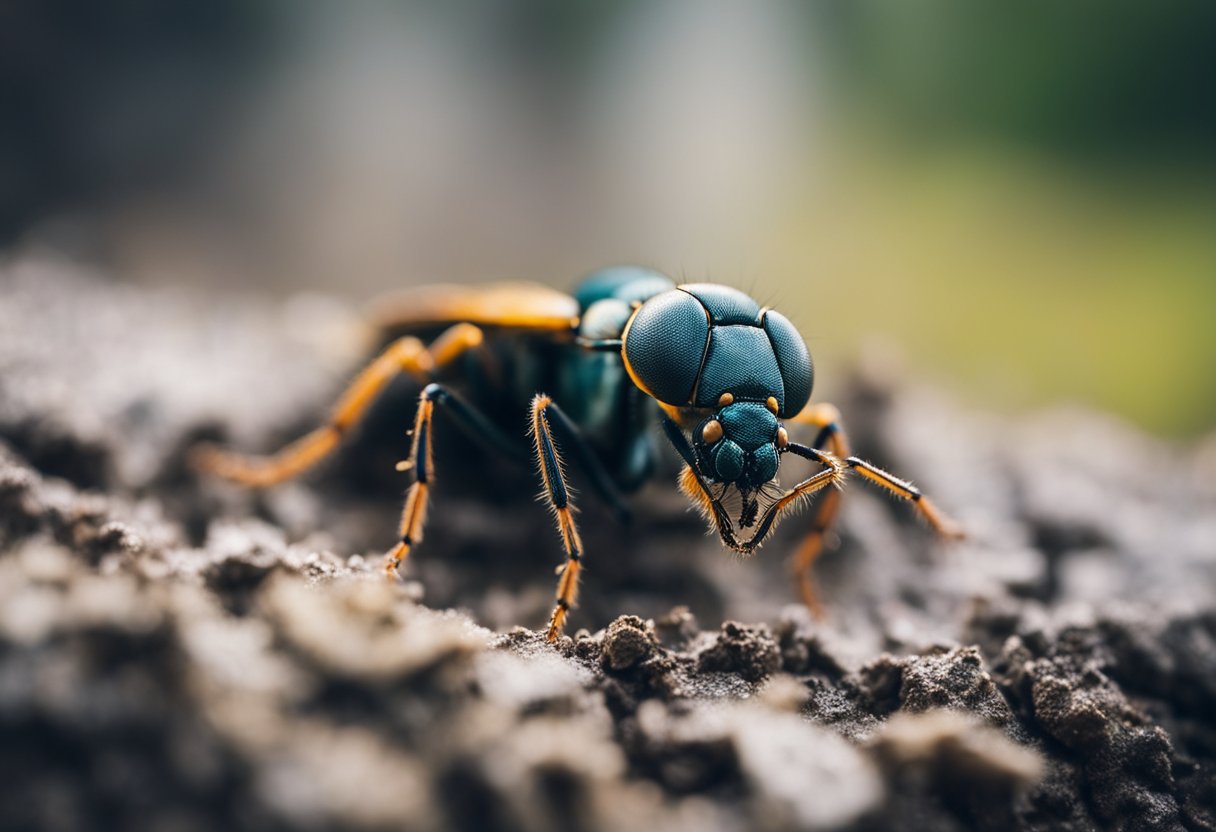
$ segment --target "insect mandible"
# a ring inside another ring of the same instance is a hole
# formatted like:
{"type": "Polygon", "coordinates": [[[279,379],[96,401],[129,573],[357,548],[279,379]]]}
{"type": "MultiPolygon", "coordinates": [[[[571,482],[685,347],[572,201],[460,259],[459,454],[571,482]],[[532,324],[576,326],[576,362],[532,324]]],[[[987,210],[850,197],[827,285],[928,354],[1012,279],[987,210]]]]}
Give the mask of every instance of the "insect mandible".
{"type": "Polygon", "coordinates": [[[410,457],[397,467],[414,471],[400,521],[399,540],[386,557],[386,570],[392,575],[421,540],[435,476],[432,448],[434,411],[442,408],[455,426],[479,444],[535,465],[565,550],[546,638],[557,640],[576,601],[584,547],[574,515],[563,452],[581,469],[597,494],[622,517],[629,515],[624,495],[637,490],[656,470],[655,422],[684,463],[677,484],[731,551],[751,555],[793,508],[818,493],[804,538],[794,558],[794,572],[803,601],[816,612],[820,609],[810,571],[839,508],[840,486],[850,471],[910,502],[938,534],[957,537],[959,528],[912,485],[852,455],[835,406],[809,403],[815,374],[806,342],[786,317],[733,288],[705,283],[679,285],[659,272],[632,266],[603,269],[584,280],[572,296],[537,284],[514,283],[475,287],[437,286],[406,291],[383,305],[377,323],[402,334],[359,374],[339,400],[328,422],[270,457],[249,457],[206,445],[194,457],[201,470],[247,486],[268,487],[299,475],[333,451],[392,378],[404,372],[424,385],[415,412],[410,457]],[[529,409],[530,437],[513,431],[494,412],[504,400],[529,409]],[[810,473],[789,487],[777,479],[784,458],[792,455],[810,464],[810,473]],[[809,445],[793,441],[786,425],[806,425],[816,432],[809,445]],[[428,344],[418,336],[440,331],[428,344]]]}

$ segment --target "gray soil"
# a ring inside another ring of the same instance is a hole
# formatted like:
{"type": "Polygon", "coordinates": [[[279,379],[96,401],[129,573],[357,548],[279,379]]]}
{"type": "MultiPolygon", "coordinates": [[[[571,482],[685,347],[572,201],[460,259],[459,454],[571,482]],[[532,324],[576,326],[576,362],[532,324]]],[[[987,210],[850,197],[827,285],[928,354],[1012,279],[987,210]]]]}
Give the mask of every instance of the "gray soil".
{"type": "Polygon", "coordinates": [[[859,453],[916,481],[969,529],[969,542],[941,545],[900,505],[854,481],[848,485],[838,543],[817,570],[829,614],[816,622],[795,602],[786,567],[800,524],[790,520],[757,558],[739,562],[708,537],[666,474],[639,496],[636,522],[622,530],[587,496],[581,512],[588,567],[571,635],[552,647],[536,632],[546,619],[560,551],[531,472],[478,461],[451,436],[436,452],[439,483],[427,537],[398,583],[380,573],[407,478],[392,467],[407,451],[414,389],[396,384],[343,454],[298,481],[259,495],[193,475],[185,457],[201,438],[267,451],[316,424],[363,354],[348,309],[326,297],[299,298],[285,305],[132,288],[58,263],[26,259],[0,269],[0,827],[7,829],[785,830],[1216,829],[1216,443],[1172,447],[1099,414],[1063,409],[1018,419],[974,412],[871,366],[854,372],[841,403],[859,453]]]}

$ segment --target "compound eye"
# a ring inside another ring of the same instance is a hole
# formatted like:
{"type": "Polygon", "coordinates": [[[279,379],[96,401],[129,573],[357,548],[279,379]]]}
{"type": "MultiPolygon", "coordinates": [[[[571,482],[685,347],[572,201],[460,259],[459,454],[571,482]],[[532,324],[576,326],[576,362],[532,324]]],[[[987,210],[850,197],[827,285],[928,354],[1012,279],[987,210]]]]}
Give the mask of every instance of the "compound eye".
{"type": "Polygon", "coordinates": [[[716,420],[711,420],[705,424],[700,435],[704,443],[711,445],[717,442],[723,437],[724,433],[722,424],[716,420]]]}
{"type": "Polygon", "coordinates": [[[623,354],[629,374],[643,391],[664,403],[679,406],[689,402],[696,384],[709,336],[709,322],[704,309],[691,295],[677,289],[650,297],[634,314],[624,334],[623,354]]]}
{"type": "Polygon", "coordinates": [[[777,415],[787,419],[799,413],[809,400],[813,385],[814,374],[812,361],[804,340],[789,320],[775,310],[768,310],[765,314],[763,324],[774,349],[784,386],[783,409],[777,415]]]}

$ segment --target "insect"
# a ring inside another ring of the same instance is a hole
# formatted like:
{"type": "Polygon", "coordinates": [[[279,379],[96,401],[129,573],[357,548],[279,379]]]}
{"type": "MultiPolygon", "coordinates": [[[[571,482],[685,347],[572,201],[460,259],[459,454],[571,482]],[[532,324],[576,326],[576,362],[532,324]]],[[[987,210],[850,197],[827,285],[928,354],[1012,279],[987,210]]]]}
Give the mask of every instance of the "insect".
{"type": "Polygon", "coordinates": [[[195,462],[206,472],[250,487],[267,487],[297,476],[333,451],[392,378],[404,372],[424,384],[414,416],[410,457],[397,468],[415,472],[401,515],[399,540],[386,557],[386,570],[392,575],[421,541],[436,473],[432,450],[435,411],[444,410],[453,425],[483,447],[535,465],[564,550],[547,637],[557,640],[576,601],[584,547],[575,518],[564,455],[583,472],[596,493],[621,517],[629,516],[625,495],[638,489],[656,471],[655,423],[684,463],[677,484],[731,551],[751,555],[792,509],[819,492],[806,534],[794,558],[794,574],[804,603],[819,611],[811,570],[839,508],[840,487],[849,471],[907,501],[944,537],[958,536],[958,528],[912,485],[852,455],[837,409],[828,403],[809,404],[815,371],[804,339],[786,317],[735,289],[708,283],[677,285],[661,273],[638,267],[614,267],[591,274],[571,296],[537,284],[499,284],[478,288],[443,286],[416,289],[385,301],[378,323],[404,334],[392,343],[348,386],[327,423],[269,457],[249,457],[207,446],[198,450],[195,462]],[[792,456],[810,465],[807,475],[786,488],[777,479],[784,460],[792,456]],[[511,430],[502,402],[529,408],[530,436],[511,430]],[[793,441],[788,426],[804,424],[816,432],[810,445],[793,441]],[[428,344],[418,335],[439,332],[428,344]]]}

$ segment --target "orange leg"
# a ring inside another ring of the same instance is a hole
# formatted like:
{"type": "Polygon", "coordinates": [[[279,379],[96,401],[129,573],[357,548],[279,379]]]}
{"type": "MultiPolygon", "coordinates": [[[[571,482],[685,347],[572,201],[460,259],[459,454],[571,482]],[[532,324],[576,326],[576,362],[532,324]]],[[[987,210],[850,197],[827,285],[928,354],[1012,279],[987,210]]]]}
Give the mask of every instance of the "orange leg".
{"type": "Polygon", "coordinates": [[[385,573],[391,577],[395,575],[401,563],[409,554],[413,546],[421,541],[429,500],[429,495],[433,477],[433,456],[431,448],[432,426],[435,397],[433,389],[436,385],[430,385],[421,394],[412,434],[413,440],[410,455],[407,461],[398,465],[400,471],[412,467],[415,473],[415,479],[407,492],[399,525],[399,541],[387,555],[385,563],[385,573]]]}
{"type": "Polygon", "coordinates": [[[400,539],[386,557],[385,570],[388,575],[394,575],[402,562],[422,539],[430,496],[434,484],[433,437],[433,421],[436,410],[442,408],[452,421],[468,438],[492,452],[526,463],[529,456],[513,437],[506,434],[486,416],[455,393],[440,384],[430,383],[421,393],[412,433],[413,441],[409,458],[397,466],[398,470],[414,470],[415,478],[405,498],[399,529],[400,539]]]}
{"type": "MultiPolygon", "coordinates": [[[[817,448],[823,446],[864,479],[881,487],[901,498],[912,501],[917,511],[941,537],[959,540],[963,535],[961,529],[956,523],[937,509],[935,505],[914,486],[863,460],[851,455],[848,439],[840,423],[840,413],[834,405],[824,403],[810,406],[791,421],[818,427],[819,433],[814,444],[817,448]]],[[[823,495],[812,515],[810,527],[793,560],[793,570],[802,600],[817,618],[823,616],[823,609],[815,589],[812,566],[824,549],[826,536],[839,512],[840,494],[838,490],[829,490],[823,495]]]]}
{"type": "MultiPolygon", "coordinates": [[[[565,478],[565,466],[554,441],[551,420],[559,425],[572,445],[575,460],[580,462],[608,504],[615,508],[619,516],[628,513],[623,500],[608,474],[584,442],[575,425],[547,395],[539,394],[533,399],[530,417],[534,455],[544,487],[544,495],[553,512],[565,553],[565,562],[559,567],[554,609],[547,628],[547,639],[552,642],[560,636],[570,611],[576,605],[583,546],[574,517],[575,510],[565,478]]],[[[489,449],[510,453],[514,446],[510,439],[482,414],[441,385],[432,383],[425,388],[421,396],[413,433],[414,439],[410,459],[398,467],[414,469],[416,477],[406,498],[400,522],[401,539],[386,558],[385,570],[391,576],[422,538],[431,488],[435,479],[432,453],[433,419],[436,406],[441,406],[469,436],[480,440],[489,449]]]]}
{"type": "Polygon", "coordinates": [[[751,539],[740,540],[736,537],[729,517],[720,511],[706,484],[690,463],[686,463],[680,474],[678,486],[719,533],[726,545],[740,554],[749,555],[756,551],[781,519],[815,493],[830,486],[840,486],[848,468],[831,454],[791,443],[788,447],[789,451],[820,465],[822,469],[784,492],[765,512],[757,524],[757,530],[751,539]]]}
{"type": "Polygon", "coordinates": [[[201,446],[193,453],[193,463],[200,470],[249,487],[266,488],[298,476],[327,456],[337,447],[345,433],[363,417],[371,404],[388,383],[400,373],[407,373],[422,381],[429,380],[434,372],[465,352],[480,345],[483,339],[481,330],[470,324],[457,324],[447,330],[427,348],[416,337],[406,336],[394,342],[358,375],[339,400],[328,422],[274,454],[266,457],[248,456],[225,451],[210,445],[201,446]]]}
{"type": "MultiPolygon", "coordinates": [[[[818,619],[825,613],[815,588],[812,568],[815,561],[823,552],[827,534],[839,511],[841,494],[838,489],[831,489],[824,492],[814,507],[809,528],[793,559],[793,575],[803,602],[818,619]]],[[[819,448],[826,445],[826,449],[841,460],[848,458],[850,451],[847,438],[839,426],[839,411],[831,404],[816,404],[808,407],[791,421],[811,425],[821,430],[813,446],[819,448]]]]}
{"type": "Polygon", "coordinates": [[[564,564],[558,567],[558,581],[555,594],[555,604],[546,633],[547,640],[554,643],[561,634],[570,610],[575,606],[577,599],[578,581],[583,553],[583,546],[573,515],[575,511],[565,479],[564,465],[553,439],[549,412],[558,408],[547,395],[539,394],[533,400],[531,410],[531,429],[533,436],[535,453],[547,500],[553,512],[566,556],[564,564]]]}

